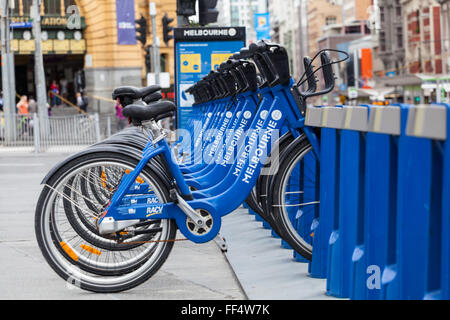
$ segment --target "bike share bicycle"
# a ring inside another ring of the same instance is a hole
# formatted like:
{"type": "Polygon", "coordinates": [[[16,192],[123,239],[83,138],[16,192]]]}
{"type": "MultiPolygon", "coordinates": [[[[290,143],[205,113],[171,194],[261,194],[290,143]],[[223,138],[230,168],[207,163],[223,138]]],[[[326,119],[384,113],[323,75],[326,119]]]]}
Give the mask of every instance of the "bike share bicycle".
{"type": "Polygon", "coordinates": [[[310,259],[312,250],[311,240],[297,233],[296,220],[305,219],[306,213],[293,218],[289,208],[313,206],[312,213],[317,214],[318,198],[317,170],[311,170],[312,176],[308,176],[308,163],[318,163],[319,141],[313,129],[304,126],[307,97],[329,93],[334,87],[333,63],[327,51],[320,52],[321,67],[313,71],[312,60],[305,59],[307,91],[301,93],[289,74],[288,56],[285,49],[275,44],[259,42],[235,56],[192,89],[198,107],[205,110],[204,117],[192,127],[201,128],[201,136],[193,144],[196,149],[190,156],[191,164],[178,165],[172,151],[165,138],[165,133],[156,121],[173,113],[176,106],[166,101],[146,103],[140,100],[151,92],[127,87],[116,90],[114,95],[120,98],[124,107],[124,115],[129,117],[135,126],[142,127],[149,135],[149,140],[138,158],[135,153],[141,148],[124,144],[122,139],[114,139],[95,146],[63,162],[46,177],[36,210],[35,226],[38,243],[48,263],[63,279],[75,279],[81,288],[97,292],[116,292],[132,288],[147,280],[161,267],[173,247],[177,228],[187,239],[197,243],[207,242],[215,238],[220,230],[222,217],[238,208],[248,197],[258,183],[259,189],[252,198],[279,235],[301,254],[310,259]],[[257,180],[276,139],[280,153],[279,170],[267,179],[265,184],[257,180]],[[317,93],[315,73],[322,69],[326,88],[317,93]],[[194,161],[199,150],[207,155],[209,161],[199,163],[194,161]],[[289,131],[285,138],[277,139],[275,134],[279,130],[289,131]],[[236,161],[230,161],[228,154],[237,154],[236,161]],[[256,64],[262,81],[258,84],[256,64]],[[245,128],[249,129],[247,134],[241,134],[245,128]]]}

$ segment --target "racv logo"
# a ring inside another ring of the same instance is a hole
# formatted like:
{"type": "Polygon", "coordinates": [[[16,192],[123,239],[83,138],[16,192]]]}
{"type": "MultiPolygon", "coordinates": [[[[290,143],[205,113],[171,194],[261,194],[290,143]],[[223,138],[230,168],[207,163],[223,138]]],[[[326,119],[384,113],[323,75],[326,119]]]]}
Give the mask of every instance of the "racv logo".
{"type": "Polygon", "coordinates": [[[163,208],[162,204],[161,206],[154,206],[148,207],[146,211],[147,215],[145,216],[148,217],[153,215],[160,214],[162,212],[163,208]]]}
{"type": "Polygon", "coordinates": [[[159,203],[159,200],[156,198],[147,198],[147,204],[154,204],[159,203]]]}

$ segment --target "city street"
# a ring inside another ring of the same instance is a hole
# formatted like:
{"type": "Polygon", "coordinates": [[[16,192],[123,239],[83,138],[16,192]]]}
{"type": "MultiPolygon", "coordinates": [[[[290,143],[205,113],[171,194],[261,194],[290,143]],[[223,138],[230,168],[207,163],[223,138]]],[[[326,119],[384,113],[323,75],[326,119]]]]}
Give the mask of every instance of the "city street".
{"type": "Polygon", "coordinates": [[[207,307],[190,308],[196,299],[241,308],[235,315],[262,315],[251,308],[252,301],[290,300],[297,311],[299,300],[450,300],[450,37],[450,0],[92,0],[0,0],[0,300],[171,300],[170,305],[186,300],[182,315],[214,315],[207,307]],[[62,161],[62,165],[45,180],[45,176],[62,161]],[[85,152],[65,161],[69,156],[87,148],[85,152]]]}
{"type": "Polygon", "coordinates": [[[52,270],[44,259],[36,243],[34,231],[34,210],[41,188],[40,183],[46,172],[69,154],[45,154],[35,155],[31,153],[0,153],[0,280],[1,286],[0,299],[114,299],[242,299],[246,298],[225,257],[214,241],[200,246],[187,241],[176,243],[172,252],[167,261],[154,277],[142,285],[128,292],[107,295],[90,293],[69,286],[52,270]]]}

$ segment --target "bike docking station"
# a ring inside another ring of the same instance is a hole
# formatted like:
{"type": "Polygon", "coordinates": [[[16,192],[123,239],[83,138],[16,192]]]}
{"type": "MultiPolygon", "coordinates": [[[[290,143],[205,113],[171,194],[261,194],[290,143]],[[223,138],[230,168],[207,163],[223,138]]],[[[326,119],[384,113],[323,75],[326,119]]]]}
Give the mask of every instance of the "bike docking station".
{"type": "Polygon", "coordinates": [[[159,85],[140,88],[126,86],[113,90],[112,99],[119,99],[130,122],[129,128],[68,158],[53,168],[42,182],[44,186],[36,208],[35,230],[39,246],[51,267],[65,280],[72,279],[84,290],[105,293],[114,293],[132,289],[153,276],[165,262],[175,242],[186,240],[199,244],[215,240],[224,252],[228,245],[220,235],[223,217],[243,207],[280,243],[280,248],[293,250],[292,259],[307,266],[310,280],[320,284],[326,280],[322,296],[359,300],[450,299],[450,146],[447,140],[450,134],[450,105],[442,104],[416,106],[400,104],[383,107],[370,105],[308,106],[308,98],[329,94],[335,87],[334,65],[349,59],[347,52],[331,49],[320,50],[313,58],[304,57],[304,74],[298,82],[291,78],[287,50],[278,44],[260,41],[245,48],[245,28],[179,28],[174,31],[176,59],[176,104],[162,99],[159,85]],[[178,119],[178,141],[166,141],[167,134],[158,121],[176,115],[178,119]]]}
{"type": "Polygon", "coordinates": [[[449,299],[449,276],[450,152],[450,146],[447,140],[450,133],[450,105],[394,105],[387,107],[367,105],[363,106],[309,107],[305,124],[321,129],[321,201],[319,222],[315,232],[313,257],[310,266],[311,277],[327,278],[327,294],[341,298],[360,299],[395,299],[449,299]]]}

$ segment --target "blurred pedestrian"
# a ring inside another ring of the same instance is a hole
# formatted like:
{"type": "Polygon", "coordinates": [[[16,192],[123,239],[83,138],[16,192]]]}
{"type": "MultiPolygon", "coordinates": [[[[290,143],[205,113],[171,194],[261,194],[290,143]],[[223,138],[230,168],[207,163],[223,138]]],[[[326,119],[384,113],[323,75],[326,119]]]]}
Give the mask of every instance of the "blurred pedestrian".
{"type": "Polygon", "coordinates": [[[50,88],[51,94],[50,92],[51,105],[52,107],[56,106],[60,106],[61,102],[60,98],[56,96],[60,94],[60,90],[59,85],[58,85],[56,80],[53,80],[51,85],[50,88]]]}
{"type": "Polygon", "coordinates": [[[20,115],[28,115],[29,111],[28,112],[29,106],[27,96],[23,95],[20,100],[17,104],[16,106],[17,110],[17,114],[20,115]]]}
{"type": "Polygon", "coordinates": [[[78,92],[76,94],[77,105],[80,110],[81,110],[80,113],[85,112],[86,114],[88,105],[88,100],[82,93],[78,92]]]}
{"type": "Polygon", "coordinates": [[[29,124],[28,113],[29,113],[28,108],[29,108],[27,96],[23,95],[20,99],[18,103],[16,104],[17,114],[20,116],[18,120],[18,127],[20,136],[24,136],[29,134],[29,128],[30,128],[29,124]]]}
{"type": "Polygon", "coordinates": [[[61,91],[61,96],[65,99],[67,99],[68,93],[68,81],[64,78],[63,77],[60,81],[61,91]]]}
{"type": "Polygon", "coordinates": [[[127,125],[127,120],[122,111],[123,111],[123,106],[122,106],[119,98],[116,99],[116,104],[115,108],[116,110],[117,126],[117,130],[120,131],[124,129],[127,125]]]}
{"type": "Polygon", "coordinates": [[[35,99],[31,96],[29,100],[29,104],[28,102],[29,107],[28,110],[30,114],[37,113],[37,103],[35,99]]]}

